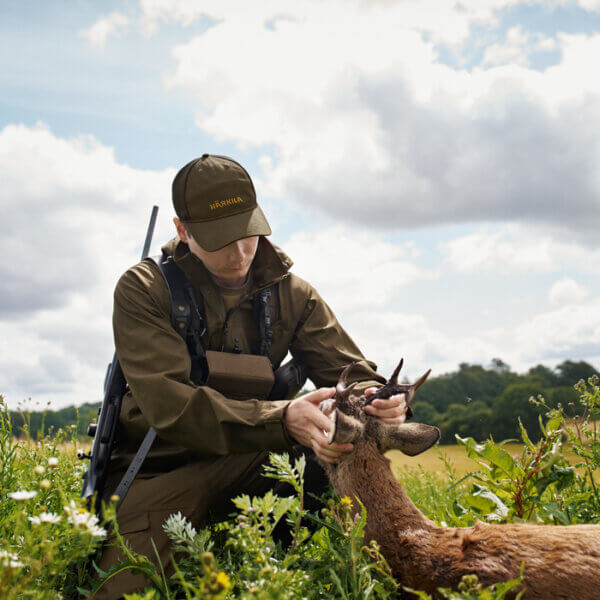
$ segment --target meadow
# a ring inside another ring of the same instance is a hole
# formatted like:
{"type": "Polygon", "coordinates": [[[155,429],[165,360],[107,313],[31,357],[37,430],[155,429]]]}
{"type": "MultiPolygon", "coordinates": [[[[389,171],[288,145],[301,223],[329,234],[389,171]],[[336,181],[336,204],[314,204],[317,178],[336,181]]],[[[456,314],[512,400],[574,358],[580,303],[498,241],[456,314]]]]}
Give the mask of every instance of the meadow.
{"type": "MultiPolygon", "coordinates": [[[[114,507],[108,505],[102,523],[79,499],[84,463],[75,457],[80,444],[74,428],[61,429],[51,437],[16,437],[8,412],[0,400],[0,598],[7,600],[33,598],[44,600],[77,597],[77,593],[92,593],[115,573],[126,568],[144,574],[149,581],[147,590],[128,596],[127,600],[169,600],[211,598],[277,599],[296,598],[398,598],[402,583],[393,579],[375,541],[362,539],[367,516],[353,498],[324,498],[324,509],[311,515],[303,509],[302,460],[291,465],[286,455],[273,455],[266,476],[289,482],[295,494],[283,499],[270,494],[260,498],[238,497],[235,502],[238,511],[229,520],[197,531],[181,514],[172,515],[164,525],[179,553],[172,576],[155,567],[152,557],[137,555],[124,545],[114,518],[114,507]],[[123,561],[108,572],[95,571],[92,561],[111,528],[123,550],[123,561]],[[272,536],[278,522],[288,522],[293,541],[285,547],[272,536]]],[[[418,507],[437,523],[450,526],[468,526],[479,520],[493,522],[529,521],[550,524],[600,523],[600,497],[597,481],[600,470],[600,441],[596,424],[600,413],[600,391],[596,376],[575,385],[584,411],[579,417],[567,419],[561,407],[549,408],[539,399],[543,414],[534,438],[521,426],[521,441],[507,444],[458,436],[456,446],[443,446],[411,459],[395,452],[389,454],[393,469],[418,507]]],[[[462,582],[458,590],[441,592],[447,599],[502,599],[520,587],[519,579],[485,589],[472,577],[462,582]]]]}

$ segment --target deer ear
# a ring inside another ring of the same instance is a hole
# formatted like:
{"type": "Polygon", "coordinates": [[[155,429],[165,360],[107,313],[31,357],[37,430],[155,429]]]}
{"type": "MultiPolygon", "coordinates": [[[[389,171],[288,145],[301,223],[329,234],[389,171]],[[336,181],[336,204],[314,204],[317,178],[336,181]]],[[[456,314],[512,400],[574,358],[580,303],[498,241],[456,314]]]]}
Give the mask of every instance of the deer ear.
{"type": "Polygon", "coordinates": [[[440,439],[441,435],[440,431],[437,427],[418,423],[404,423],[400,425],[391,425],[382,423],[380,427],[378,445],[381,453],[391,449],[397,449],[410,456],[414,456],[423,452],[431,447],[440,439]]]}
{"type": "Polygon", "coordinates": [[[333,410],[330,416],[331,425],[328,440],[329,444],[334,442],[339,443],[343,443],[354,442],[362,433],[364,429],[364,425],[359,421],[352,417],[338,410],[333,410]]]}

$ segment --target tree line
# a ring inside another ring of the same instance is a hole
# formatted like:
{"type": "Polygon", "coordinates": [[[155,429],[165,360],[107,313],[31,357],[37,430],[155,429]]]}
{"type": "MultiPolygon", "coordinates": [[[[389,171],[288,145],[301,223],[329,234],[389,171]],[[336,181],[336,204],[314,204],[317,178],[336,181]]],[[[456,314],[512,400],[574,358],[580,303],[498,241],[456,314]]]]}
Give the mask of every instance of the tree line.
{"type": "MultiPolygon", "coordinates": [[[[499,359],[493,359],[487,367],[476,364],[461,363],[456,371],[428,379],[418,392],[413,407],[415,421],[436,425],[442,430],[442,444],[454,443],[456,434],[482,439],[492,436],[498,441],[509,438],[519,438],[518,417],[533,439],[539,437],[538,417],[546,410],[528,400],[542,394],[548,406],[555,406],[559,403],[574,414],[578,413],[578,396],[573,387],[580,379],[586,379],[597,373],[596,368],[584,361],[565,360],[553,369],[540,365],[531,368],[524,375],[513,372],[508,365],[499,359]]],[[[33,438],[69,427],[75,428],[77,437],[85,437],[88,424],[96,419],[100,402],[67,407],[56,411],[23,413],[15,411],[11,412],[14,435],[23,435],[28,431],[33,438]]]]}
{"type": "Polygon", "coordinates": [[[441,444],[455,443],[455,433],[462,437],[469,436],[482,440],[492,436],[497,441],[512,438],[520,439],[518,418],[534,440],[541,436],[538,417],[547,410],[529,399],[536,398],[541,394],[549,407],[555,407],[560,403],[568,414],[577,414],[581,412],[577,394],[573,386],[581,379],[586,380],[597,372],[593,366],[584,361],[565,360],[552,369],[540,364],[531,368],[524,374],[516,374],[501,359],[493,359],[488,368],[475,364],[461,363],[457,371],[428,379],[417,393],[413,408],[415,415],[413,420],[438,426],[442,433],[441,444]]]}

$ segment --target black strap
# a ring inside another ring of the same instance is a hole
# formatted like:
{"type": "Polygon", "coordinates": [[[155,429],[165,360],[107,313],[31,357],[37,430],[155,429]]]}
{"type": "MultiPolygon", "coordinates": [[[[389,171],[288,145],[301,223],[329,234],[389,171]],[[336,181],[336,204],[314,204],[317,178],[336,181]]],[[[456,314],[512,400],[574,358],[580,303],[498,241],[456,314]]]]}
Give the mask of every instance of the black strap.
{"type": "Polygon", "coordinates": [[[255,317],[259,327],[260,337],[260,343],[259,354],[268,357],[271,361],[271,347],[273,335],[272,330],[273,323],[278,319],[279,313],[279,297],[278,288],[279,284],[278,282],[270,287],[260,291],[253,296],[253,302],[255,317]]]}
{"type": "Polygon", "coordinates": [[[186,276],[171,256],[164,255],[151,257],[159,267],[165,279],[171,298],[171,318],[173,327],[186,343],[191,360],[191,368],[190,379],[194,384],[199,385],[203,384],[206,378],[206,365],[205,352],[202,339],[206,332],[206,325],[204,315],[204,301],[201,293],[186,276]]]}
{"type": "Polygon", "coordinates": [[[151,427],[146,434],[143,440],[125,474],[119,483],[113,494],[119,497],[116,508],[118,510],[128,492],[144,461],[156,437],[156,431],[151,427]]]}

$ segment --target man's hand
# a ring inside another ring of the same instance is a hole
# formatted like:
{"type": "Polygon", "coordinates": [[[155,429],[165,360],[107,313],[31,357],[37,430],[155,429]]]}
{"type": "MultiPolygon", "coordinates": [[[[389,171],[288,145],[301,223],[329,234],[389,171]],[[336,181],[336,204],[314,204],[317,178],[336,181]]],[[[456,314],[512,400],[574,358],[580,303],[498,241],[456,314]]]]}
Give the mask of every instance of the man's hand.
{"type": "MultiPolygon", "coordinates": [[[[386,399],[377,399],[365,407],[365,412],[370,415],[379,418],[385,423],[399,425],[405,422],[407,406],[405,400],[405,394],[398,394],[386,399]]],[[[379,388],[372,387],[365,390],[364,394],[368,397],[374,393],[379,388]]]]}
{"type": "Polygon", "coordinates": [[[328,444],[327,432],[330,428],[330,419],[319,410],[320,402],[332,397],[335,392],[335,388],[321,388],[302,396],[290,402],[285,413],[284,424],[289,435],[302,445],[313,449],[317,457],[326,463],[337,463],[342,454],[353,451],[354,446],[350,443],[340,444],[336,443],[328,444]]]}

